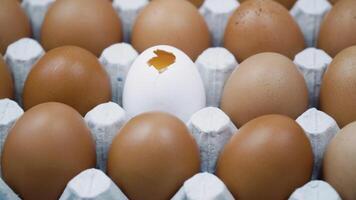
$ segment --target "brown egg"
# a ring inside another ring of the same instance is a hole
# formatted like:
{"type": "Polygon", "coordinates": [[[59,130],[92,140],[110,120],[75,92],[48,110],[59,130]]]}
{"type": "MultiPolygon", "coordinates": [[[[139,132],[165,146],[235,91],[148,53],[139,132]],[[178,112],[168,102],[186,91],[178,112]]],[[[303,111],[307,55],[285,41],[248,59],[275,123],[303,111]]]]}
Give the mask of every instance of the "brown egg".
{"type": "Polygon", "coordinates": [[[262,53],[250,57],[241,63],[239,67],[235,69],[227,81],[224,88],[221,104],[222,110],[226,112],[237,126],[241,126],[250,120],[259,116],[267,114],[283,114],[295,119],[307,109],[308,103],[308,93],[305,81],[303,77],[297,69],[293,62],[286,57],[276,53],[262,53]]]}
{"type": "Polygon", "coordinates": [[[356,199],[355,183],[356,177],[356,159],[354,155],[356,154],[356,122],[352,122],[340,130],[335,137],[331,142],[327,148],[324,159],[323,168],[323,175],[325,180],[332,185],[341,196],[343,200],[352,200],[356,199]]]}
{"type": "Polygon", "coordinates": [[[224,40],[224,46],[233,53],[238,60],[242,61],[247,58],[258,53],[265,52],[276,52],[284,55],[292,59],[293,59],[296,54],[303,50],[305,45],[303,36],[297,24],[289,13],[288,10],[279,4],[271,0],[250,0],[241,4],[239,8],[232,15],[229,20],[225,31],[224,40]]]}
{"type": "MultiPolygon", "coordinates": [[[[188,1],[190,2],[198,8],[204,3],[204,0],[186,0],[188,1]]],[[[184,1],[186,1],[184,0],[182,0],[184,1]]]]}
{"type": "Polygon", "coordinates": [[[342,51],[334,58],[332,62],[329,66],[324,75],[323,80],[321,85],[320,96],[320,109],[332,116],[337,122],[340,127],[344,126],[351,122],[356,120],[356,95],[355,91],[356,79],[356,46],[352,46],[342,51]]]}
{"type": "Polygon", "coordinates": [[[355,33],[356,29],[356,1],[352,0],[343,0],[336,4],[335,4],[331,10],[325,17],[322,23],[320,28],[320,32],[318,40],[318,47],[323,50],[327,52],[330,56],[334,57],[341,51],[346,48],[351,46],[356,45],[356,37],[355,33]]]}
{"type": "Polygon", "coordinates": [[[7,98],[13,98],[14,96],[14,91],[13,80],[11,74],[11,73],[8,68],[2,57],[1,53],[0,55],[0,99],[7,98]]]}
{"type": "Polygon", "coordinates": [[[86,50],[79,47],[71,46],[64,46],[52,50],[46,53],[35,65],[30,72],[24,85],[23,98],[23,103],[26,110],[40,103],[53,101],[64,103],[73,107],[84,116],[86,113],[97,105],[111,100],[111,87],[109,78],[107,73],[93,54],[86,50]]]}
{"type": "MultiPolygon", "coordinates": [[[[273,0],[279,3],[288,9],[291,9],[295,3],[297,1],[295,0],[273,0]]],[[[248,0],[239,0],[240,3],[242,3],[248,0]]]]}
{"type": "Polygon", "coordinates": [[[203,4],[204,0],[189,0],[189,2],[190,2],[196,6],[198,8],[203,4]]]}
{"type": "Polygon", "coordinates": [[[329,0],[330,3],[333,4],[337,3],[339,0],[329,0]]]}
{"type": "Polygon", "coordinates": [[[150,112],[139,115],[133,118],[122,128],[114,139],[110,148],[108,158],[108,174],[112,179],[123,191],[131,200],[145,199],[146,200],[161,200],[170,199],[179,189],[186,180],[195,174],[199,172],[200,164],[199,150],[197,145],[187,129],[184,123],[177,118],[166,113],[154,112],[150,112]]]}
{"type": "Polygon", "coordinates": [[[293,120],[287,117],[280,115],[266,115],[255,119],[244,125],[230,140],[226,145],[220,155],[217,165],[217,176],[221,178],[236,199],[241,200],[284,200],[288,198],[294,190],[308,182],[311,177],[313,162],[313,155],[311,145],[302,128],[293,120]]]}
{"type": "Polygon", "coordinates": [[[99,56],[105,48],[113,44],[121,41],[122,37],[120,19],[109,1],[97,0],[56,0],[55,2],[48,11],[45,17],[41,32],[41,42],[45,49],[48,50],[65,45],[75,45],[86,49],[99,56]]]}
{"type": "Polygon", "coordinates": [[[2,173],[4,180],[22,199],[28,200],[47,199],[45,200],[58,199],[65,187],[68,181],[82,171],[89,168],[95,167],[96,159],[95,146],[91,136],[90,132],[81,116],[72,108],[64,104],[51,102],[38,105],[29,110],[19,119],[11,130],[5,142],[1,161],[2,167],[2,173]]]}
{"type": "Polygon", "coordinates": [[[8,46],[19,39],[25,37],[31,37],[31,30],[30,23],[25,13],[22,9],[19,2],[12,0],[0,0],[0,54],[4,54],[8,46]]]}
{"type": "Polygon", "coordinates": [[[159,45],[170,45],[180,49],[183,51],[194,60],[206,49],[210,46],[211,40],[209,31],[205,21],[196,8],[189,2],[181,0],[156,0],[149,3],[139,14],[133,27],[132,38],[132,43],[135,49],[141,52],[152,46],[159,45]]]}

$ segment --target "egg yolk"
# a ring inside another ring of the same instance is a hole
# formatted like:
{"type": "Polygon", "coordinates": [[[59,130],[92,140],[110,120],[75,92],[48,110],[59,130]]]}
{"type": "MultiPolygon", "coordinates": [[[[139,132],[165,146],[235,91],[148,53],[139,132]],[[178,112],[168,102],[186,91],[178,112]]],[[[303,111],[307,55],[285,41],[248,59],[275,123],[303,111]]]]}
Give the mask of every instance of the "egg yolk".
{"type": "Polygon", "coordinates": [[[174,63],[176,58],[174,54],[166,51],[157,49],[157,50],[154,51],[155,55],[156,53],[156,57],[151,58],[148,62],[149,66],[151,66],[155,67],[158,71],[160,73],[164,72],[167,68],[169,66],[174,63]]]}

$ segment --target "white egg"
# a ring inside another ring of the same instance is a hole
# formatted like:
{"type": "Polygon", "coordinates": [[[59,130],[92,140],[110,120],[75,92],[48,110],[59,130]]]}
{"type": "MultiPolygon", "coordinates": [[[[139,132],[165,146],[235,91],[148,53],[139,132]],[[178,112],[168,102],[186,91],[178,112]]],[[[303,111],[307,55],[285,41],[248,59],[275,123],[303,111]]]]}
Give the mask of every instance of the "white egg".
{"type": "Polygon", "coordinates": [[[133,63],[128,73],[125,83],[123,94],[123,106],[129,117],[133,117],[141,113],[151,111],[160,111],[167,112],[176,116],[185,122],[189,120],[190,116],[205,106],[206,100],[204,88],[202,80],[195,65],[189,57],[179,49],[165,45],[158,45],[150,48],[141,53],[133,63]]]}

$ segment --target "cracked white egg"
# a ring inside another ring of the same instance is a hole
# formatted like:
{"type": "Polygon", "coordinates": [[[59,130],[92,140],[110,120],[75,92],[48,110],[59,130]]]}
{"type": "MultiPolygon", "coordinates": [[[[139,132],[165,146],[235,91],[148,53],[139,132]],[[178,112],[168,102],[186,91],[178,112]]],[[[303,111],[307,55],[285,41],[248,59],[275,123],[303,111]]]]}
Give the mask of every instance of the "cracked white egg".
{"type": "Polygon", "coordinates": [[[196,66],[190,58],[183,52],[175,47],[164,45],[160,45],[149,48],[140,54],[131,66],[126,79],[123,94],[123,106],[129,117],[133,117],[139,114],[150,111],[160,111],[169,113],[175,115],[183,121],[187,122],[193,113],[206,106],[206,98],[202,80],[196,66]]]}

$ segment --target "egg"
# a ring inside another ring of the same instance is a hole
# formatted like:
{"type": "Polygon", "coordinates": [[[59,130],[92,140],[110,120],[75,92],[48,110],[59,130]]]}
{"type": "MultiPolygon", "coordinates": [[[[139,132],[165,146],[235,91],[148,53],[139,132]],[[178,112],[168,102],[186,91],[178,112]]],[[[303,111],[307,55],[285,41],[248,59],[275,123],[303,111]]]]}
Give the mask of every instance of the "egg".
{"type": "Polygon", "coordinates": [[[189,57],[181,51],[173,47],[164,45],[150,47],[136,58],[127,75],[123,92],[123,107],[126,111],[129,117],[135,116],[144,112],[153,111],[163,111],[175,115],[185,122],[189,120],[190,116],[205,106],[206,102],[205,92],[201,77],[195,65],[189,57]]]}
{"type": "Polygon", "coordinates": [[[204,2],[204,0],[189,0],[189,2],[190,2],[196,6],[198,9],[204,2]]]}
{"type": "Polygon", "coordinates": [[[325,73],[321,84],[320,95],[320,106],[321,110],[327,113],[335,119],[340,127],[347,125],[347,124],[356,120],[356,96],[355,92],[356,78],[356,46],[352,46],[340,52],[333,60],[329,66],[325,73]]]}
{"type": "Polygon", "coordinates": [[[5,62],[0,54],[0,93],[0,99],[7,98],[13,98],[14,96],[14,89],[13,80],[10,72],[5,62]]]}
{"type": "Polygon", "coordinates": [[[265,115],[252,120],[246,124],[233,136],[223,149],[217,163],[217,176],[221,178],[236,199],[243,200],[284,200],[288,198],[294,190],[308,182],[311,177],[313,164],[313,157],[312,148],[308,139],[303,130],[293,119],[280,115],[265,115]]]}
{"type": "MultiPolygon", "coordinates": [[[[295,0],[273,0],[279,3],[288,9],[291,9],[295,3],[297,1],[295,0]]],[[[240,3],[246,2],[248,0],[239,0],[240,3]]]]}
{"type": "Polygon", "coordinates": [[[64,103],[73,107],[84,116],[86,113],[100,103],[104,103],[110,101],[111,97],[111,88],[109,76],[96,57],[88,51],[79,47],[73,46],[62,46],[54,49],[46,53],[32,68],[25,82],[23,93],[23,103],[26,110],[40,103],[54,101],[64,103]]]}
{"type": "Polygon", "coordinates": [[[356,45],[356,37],[355,33],[356,29],[356,1],[352,0],[343,0],[335,4],[325,17],[320,27],[320,31],[318,41],[318,47],[323,50],[327,52],[330,56],[334,57],[341,51],[346,48],[351,46],[356,45]]]}
{"type": "Polygon", "coordinates": [[[88,50],[95,54],[96,56],[100,56],[100,55],[104,49],[112,44],[120,42],[122,39],[122,32],[121,23],[118,15],[112,6],[110,1],[96,0],[56,0],[48,10],[43,23],[41,31],[41,43],[46,50],[65,45],[72,45],[79,46],[88,50]]]}
{"type": "Polygon", "coordinates": [[[330,3],[333,4],[337,3],[339,0],[329,0],[330,3]]]}
{"type": "Polygon", "coordinates": [[[279,4],[271,0],[250,0],[241,4],[239,8],[233,13],[229,20],[225,31],[224,40],[224,47],[231,51],[240,62],[253,55],[263,52],[274,52],[282,54],[293,60],[295,55],[304,49],[305,45],[303,35],[297,24],[289,13],[288,10],[279,4]]]}
{"type": "Polygon", "coordinates": [[[249,58],[242,62],[232,73],[225,85],[220,106],[237,126],[241,126],[252,119],[265,114],[283,114],[295,119],[307,109],[308,103],[308,93],[306,84],[304,79],[291,60],[284,56],[276,53],[260,53],[249,58]]]}
{"type": "Polygon", "coordinates": [[[324,156],[323,171],[323,175],[325,180],[332,185],[341,196],[343,200],[352,200],[356,199],[355,183],[356,177],[356,160],[354,155],[356,154],[356,122],[352,122],[340,130],[337,134],[332,140],[328,146],[324,156]]]}
{"type": "Polygon", "coordinates": [[[204,3],[204,0],[186,0],[188,1],[194,5],[198,8],[204,3]]]}
{"type": "Polygon", "coordinates": [[[178,48],[186,53],[193,61],[206,49],[211,45],[211,40],[209,31],[205,21],[198,11],[197,8],[187,1],[183,0],[156,0],[149,3],[139,14],[133,26],[132,35],[132,44],[134,48],[140,52],[142,52],[148,48],[157,45],[169,45],[178,48]]]}
{"type": "Polygon", "coordinates": [[[0,54],[4,54],[8,46],[19,39],[25,37],[31,37],[32,33],[31,32],[31,28],[29,20],[26,15],[24,11],[23,11],[19,2],[12,0],[0,0],[0,54]]]}
{"type": "Polygon", "coordinates": [[[2,167],[2,176],[4,180],[22,199],[31,200],[43,199],[50,200],[58,199],[65,188],[68,181],[82,171],[89,168],[95,167],[96,159],[95,146],[91,136],[90,132],[81,116],[72,108],[64,104],[52,102],[38,105],[29,110],[17,121],[7,137],[4,145],[1,163],[2,167]]]}
{"type": "Polygon", "coordinates": [[[184,123],[177,118],[169,114],[160,112],[148,112],[135,117],[125,124],[117,134],[110,147],[108,157],[108,174],[112,179],[123,191],[129,199],[134,200],[140,199],[151,200],[161,200],[170,199],[180,188],[187,179],[199,172],[200,164],[199,149],[184,123]]]}

